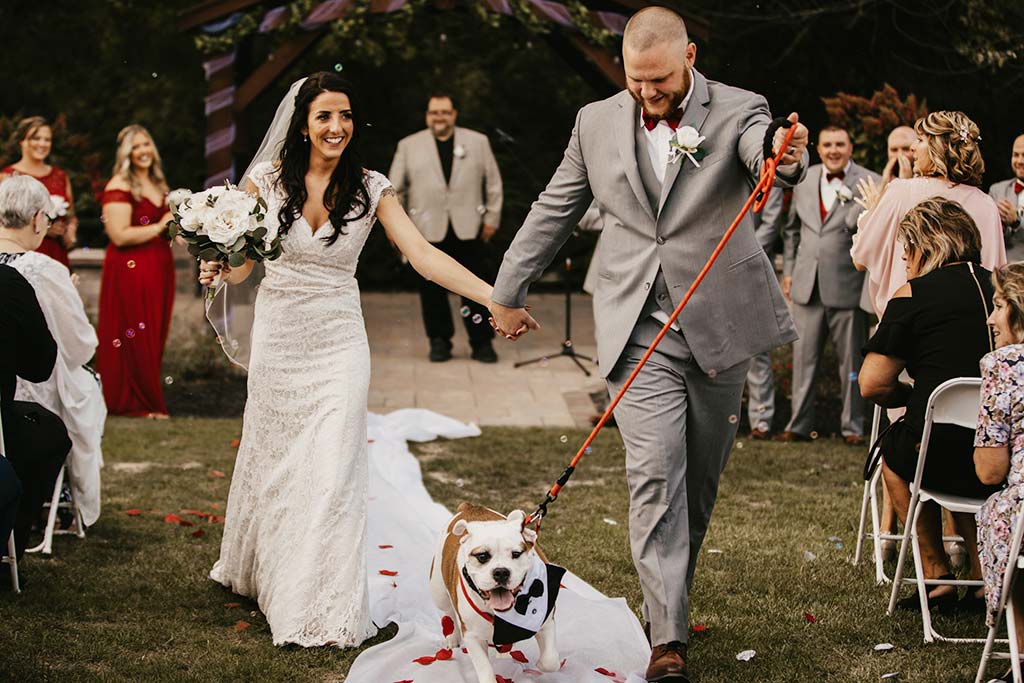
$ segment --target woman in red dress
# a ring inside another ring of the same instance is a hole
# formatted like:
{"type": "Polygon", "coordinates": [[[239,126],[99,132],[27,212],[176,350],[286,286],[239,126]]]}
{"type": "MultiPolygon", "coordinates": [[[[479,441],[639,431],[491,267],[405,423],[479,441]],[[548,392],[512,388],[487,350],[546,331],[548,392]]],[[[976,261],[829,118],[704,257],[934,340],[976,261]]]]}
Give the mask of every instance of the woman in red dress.
{"type": "Polygon", "coordinates": [[[29,175],[42,182],[52,196],[60,197],[68,205],[62,208],[66,213],[57,217],[38,250],[70,268],[68,251],[76,240],[78,222],[74,212],[73,192],[67,175],[62,169],[45,163],[52,146],[52,128],[43,117],[34,116],[21,120],[12,138],[20,144],[21,157],[18,162],[0,170],[0,181],[14,174],[29,175]]]}
{"type": "Polygon", "coordinates": [[[157,150],[147,130],[138,124],[121,129],[113,175],[102,196],[102,219],[110,242],[105,253],[100,294],[97,363],[109,414],[167,418],[167,411],[162,392],[161,365],[170,322],[174,296],[174,267],[170,244],[165,234],[167,222],[172,219],[165,202],[168,189],[157,150]]]}

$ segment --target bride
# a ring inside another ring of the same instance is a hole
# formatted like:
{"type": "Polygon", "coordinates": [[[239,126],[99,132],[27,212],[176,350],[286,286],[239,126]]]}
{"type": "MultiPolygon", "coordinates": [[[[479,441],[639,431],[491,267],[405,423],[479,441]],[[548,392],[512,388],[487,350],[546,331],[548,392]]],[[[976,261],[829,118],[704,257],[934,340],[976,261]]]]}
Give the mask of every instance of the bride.
{"type": "MultiPolygon", "coordinates": [[[[253,165],[245,172],[244,187],[268,202],[267,221],[277,221],[284,239],[282,257],[266,264],[255,305],[243,432],[230,489],[220,556],[209,576],[239,594],[256,598],[272,630],[274,644],[356,646],[377,632],[370,618],[366,571],[367,459],[367,398],[370,375],[370,358],[355,274],[359,254],[375,219],[421,275],[456,293],[488,306],[491,287],[427,242],[407,217],[385,175],[362,168],[357,148],[363,131],[359,103],[347,81],[330,72],[318,72],[292,86],[253,165]]],[[[201,262],[199,282],[210,287],[218,275],[229,284],[239,284],[251,274],[252,262],[233,269],[215,262],[201,262]]]]}

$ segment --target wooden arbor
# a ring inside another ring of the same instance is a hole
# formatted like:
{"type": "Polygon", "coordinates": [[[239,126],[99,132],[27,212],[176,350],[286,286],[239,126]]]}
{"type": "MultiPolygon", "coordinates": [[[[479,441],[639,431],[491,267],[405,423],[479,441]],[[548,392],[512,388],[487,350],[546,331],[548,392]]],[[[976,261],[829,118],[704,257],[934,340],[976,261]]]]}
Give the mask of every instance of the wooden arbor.
{"type": "MultiPolygon", "coordinates": [[[[237,49],[233,48],[205,60],[204,69],[208,87],[205,101],[206,129],[205,151],[207,171],[205,187],[236,179],[234,155],[238,124],[249,105],[329,30],[331,22],[345,17],[359,0],[326,0],[314,5],[299,25],[300,30],[286,40],[260,64],[246,73],[240,73],[236,66],[237,49]]],[[[554,51],[578,71],[582,77],[600,91],[624,88],[625,79],[616,54],[587,40],[577,26],[571,10],[565,5],[549,0],[525,0],[530,11],[539,19],[551,24],[552,29],[543,36],[554,51]]],[[[187,31],[199,29],[213,33],[234,25],[242,11],[252,12],[264,4],[261,0],[207,0],[182,13],[180,28],[187,31]]],[[[641,0],[585,0],[589,21],[596,27],[620,35],[630,14],[652,3],[641,0]]],[[[489,11],[508,16],[515,14],[508,0],[431,0],[435,7],[445,10],[480,2],[489,11]]],[[[289,20],[287,7],[275,6],[260,15],[257,33],[268,34],[281,28],[289,20]]],[[[369,13],[381,14],[395,12],[408,4],[408,0],[369,0],[369,13]]],[[[684,14],[691,34],[706,40],[709,31],[705,22],[684,14]]]]}

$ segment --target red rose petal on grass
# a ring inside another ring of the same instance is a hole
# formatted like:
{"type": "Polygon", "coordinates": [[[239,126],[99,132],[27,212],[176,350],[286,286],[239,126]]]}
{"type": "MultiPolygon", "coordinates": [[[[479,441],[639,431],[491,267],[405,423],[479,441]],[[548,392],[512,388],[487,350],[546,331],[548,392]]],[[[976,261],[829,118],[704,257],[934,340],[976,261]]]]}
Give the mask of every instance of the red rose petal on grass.
{"type": "Polygon", "coordinates": [[[210,514],[200,510],[192,509],[183,509],[179,511],[182,514],[190,514],[195,516],[206,517],[210,514]]]}
{"type": "Polygon", "coordinates": [[[452,659],[453,653],[451,649],[443,648],[436,652],[434,656],[437,661],[444,661],[452,659]]]}
{"type": "Polygon", "coordinates": [[[224,604],[224,607],[228,608],[239,607],[241,603],[237,602],[229,602],[224,604]]]}
{"type": "Polygon", "coordinates": [[[232,441],[231,441],[230,445],[233,447],[237,447],[236,448],[240,446],[240,439],[236,439],[232,441]]]}
{"type": "Polygon", "coordinates": [[[392,545],[385,544],[383,545],[379,545],[378,548],[381,549],[392,549],[395,547],[392,545]]]}
{"type": "Polygon", "coordinates": [[[515,660],[521,663],[528,663],[528,659],[522,651],[518,650],[512,650],[509,655],[515,660]]]}
{"type": "Polygon", "coordinates": [[[220,509],[221,507],[221,505],[217,503],[211,503],[210,506],[213,509],[220,509]]]}
{"type": "Polygon", "coordinates": [[[207,520],[212,523],[223,523],[226,519],[222,516],[210,515],[207,520]]]}
{"type": "Polygon", "coordinates": [[[411,661],[425,666],[434,663],[436,660],[436,658],[432,656],[426,656],[420,657],[411,661]]]}
{"type": "Polygon", "coordinates": [[[381,569],[383,570],[379,570],[379,574],[386,576],[391,576],[391,577],[399,575],[398,574],[398,572],[393,570],[389,570],[381,569]]]}
{"type": "Polygon", "coordinates": [[[226,476],[224,472],[217,470],[211,470],[208,476],[212,478],[223,478],[226,476]]]}
{"type": "Polygon", "coordinates": [[[248,622],[243,620],[238,620],[233,627],[233,631],[240,632],[250,627],[252,625],[248,622]]]}
{"type": "Polygon", "coordinates": [[[141,510],[136,508],[131,509],[125,510],[125,514],[129,515],[130,516],[137,516],[141,515],[141,510]]]}
{"type": "Polygon", "coordinates": [[[701,624],[697,624],[692,627],[693,632],[703,632],[709,630],[709,629],[710,628],[705,625],[701,624]]]}
{"type": "Polygon", "coordinates": [[[595,668],[596,672],[605,676],[611,677],[613,678],[617,676],[617,674],[606,669],[602,667],[595,668]]]}
{"type": "Polygon", "coordinates": [[[810,623],[816,623],[817,619],[810,613],[808,612],[804,612],[804,619],[810,623]]]}
{"type": "Polygon", "coordinates": [[[453,634],[455,629],[454,621],[451,617],[446,615],[442,617],[441,621],[442,631],[444,636],[447,637],[453,634]]]}
{"type": "Polygon", "coordinates": [[[200,538],[204,536],[205,536],[206,532],[202,529],[198,529],[191,534],[192,537],[196,538],[200,538]]]}
{"type": "Polygon", "coordinates": [[[195,525],[191,522],[186,520],[181,519],[178,515],[172,513],[165,515],[164,519],[165,523],[177,524],[190,527],[195,525]]]}

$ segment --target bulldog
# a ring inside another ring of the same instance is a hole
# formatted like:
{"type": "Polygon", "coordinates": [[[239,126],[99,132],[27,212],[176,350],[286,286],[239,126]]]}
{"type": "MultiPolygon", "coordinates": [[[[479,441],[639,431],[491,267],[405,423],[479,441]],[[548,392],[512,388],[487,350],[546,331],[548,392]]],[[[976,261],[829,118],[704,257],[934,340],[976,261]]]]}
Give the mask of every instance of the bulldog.
{"type": "Polygon", "coordinates": [[[525,514],[516,510],[506,517],[492,510],[463,502],[440,538],[430,570],[430,589],[434,602],[443,614],[442,625],[452,624],[455,628],[443,628],[448,648],[466,647],[480,683],[495,683],[495,674],[489,658],[488,646],[492,644],[501,650],[512,644],[535,636],[539,646],[540,656],[537,666],[541,671],[557,671],[561,665],[555,646],[554,606],[564,569],[549,564],[536,544],[537,532],[524,526],[525,514]]]}

